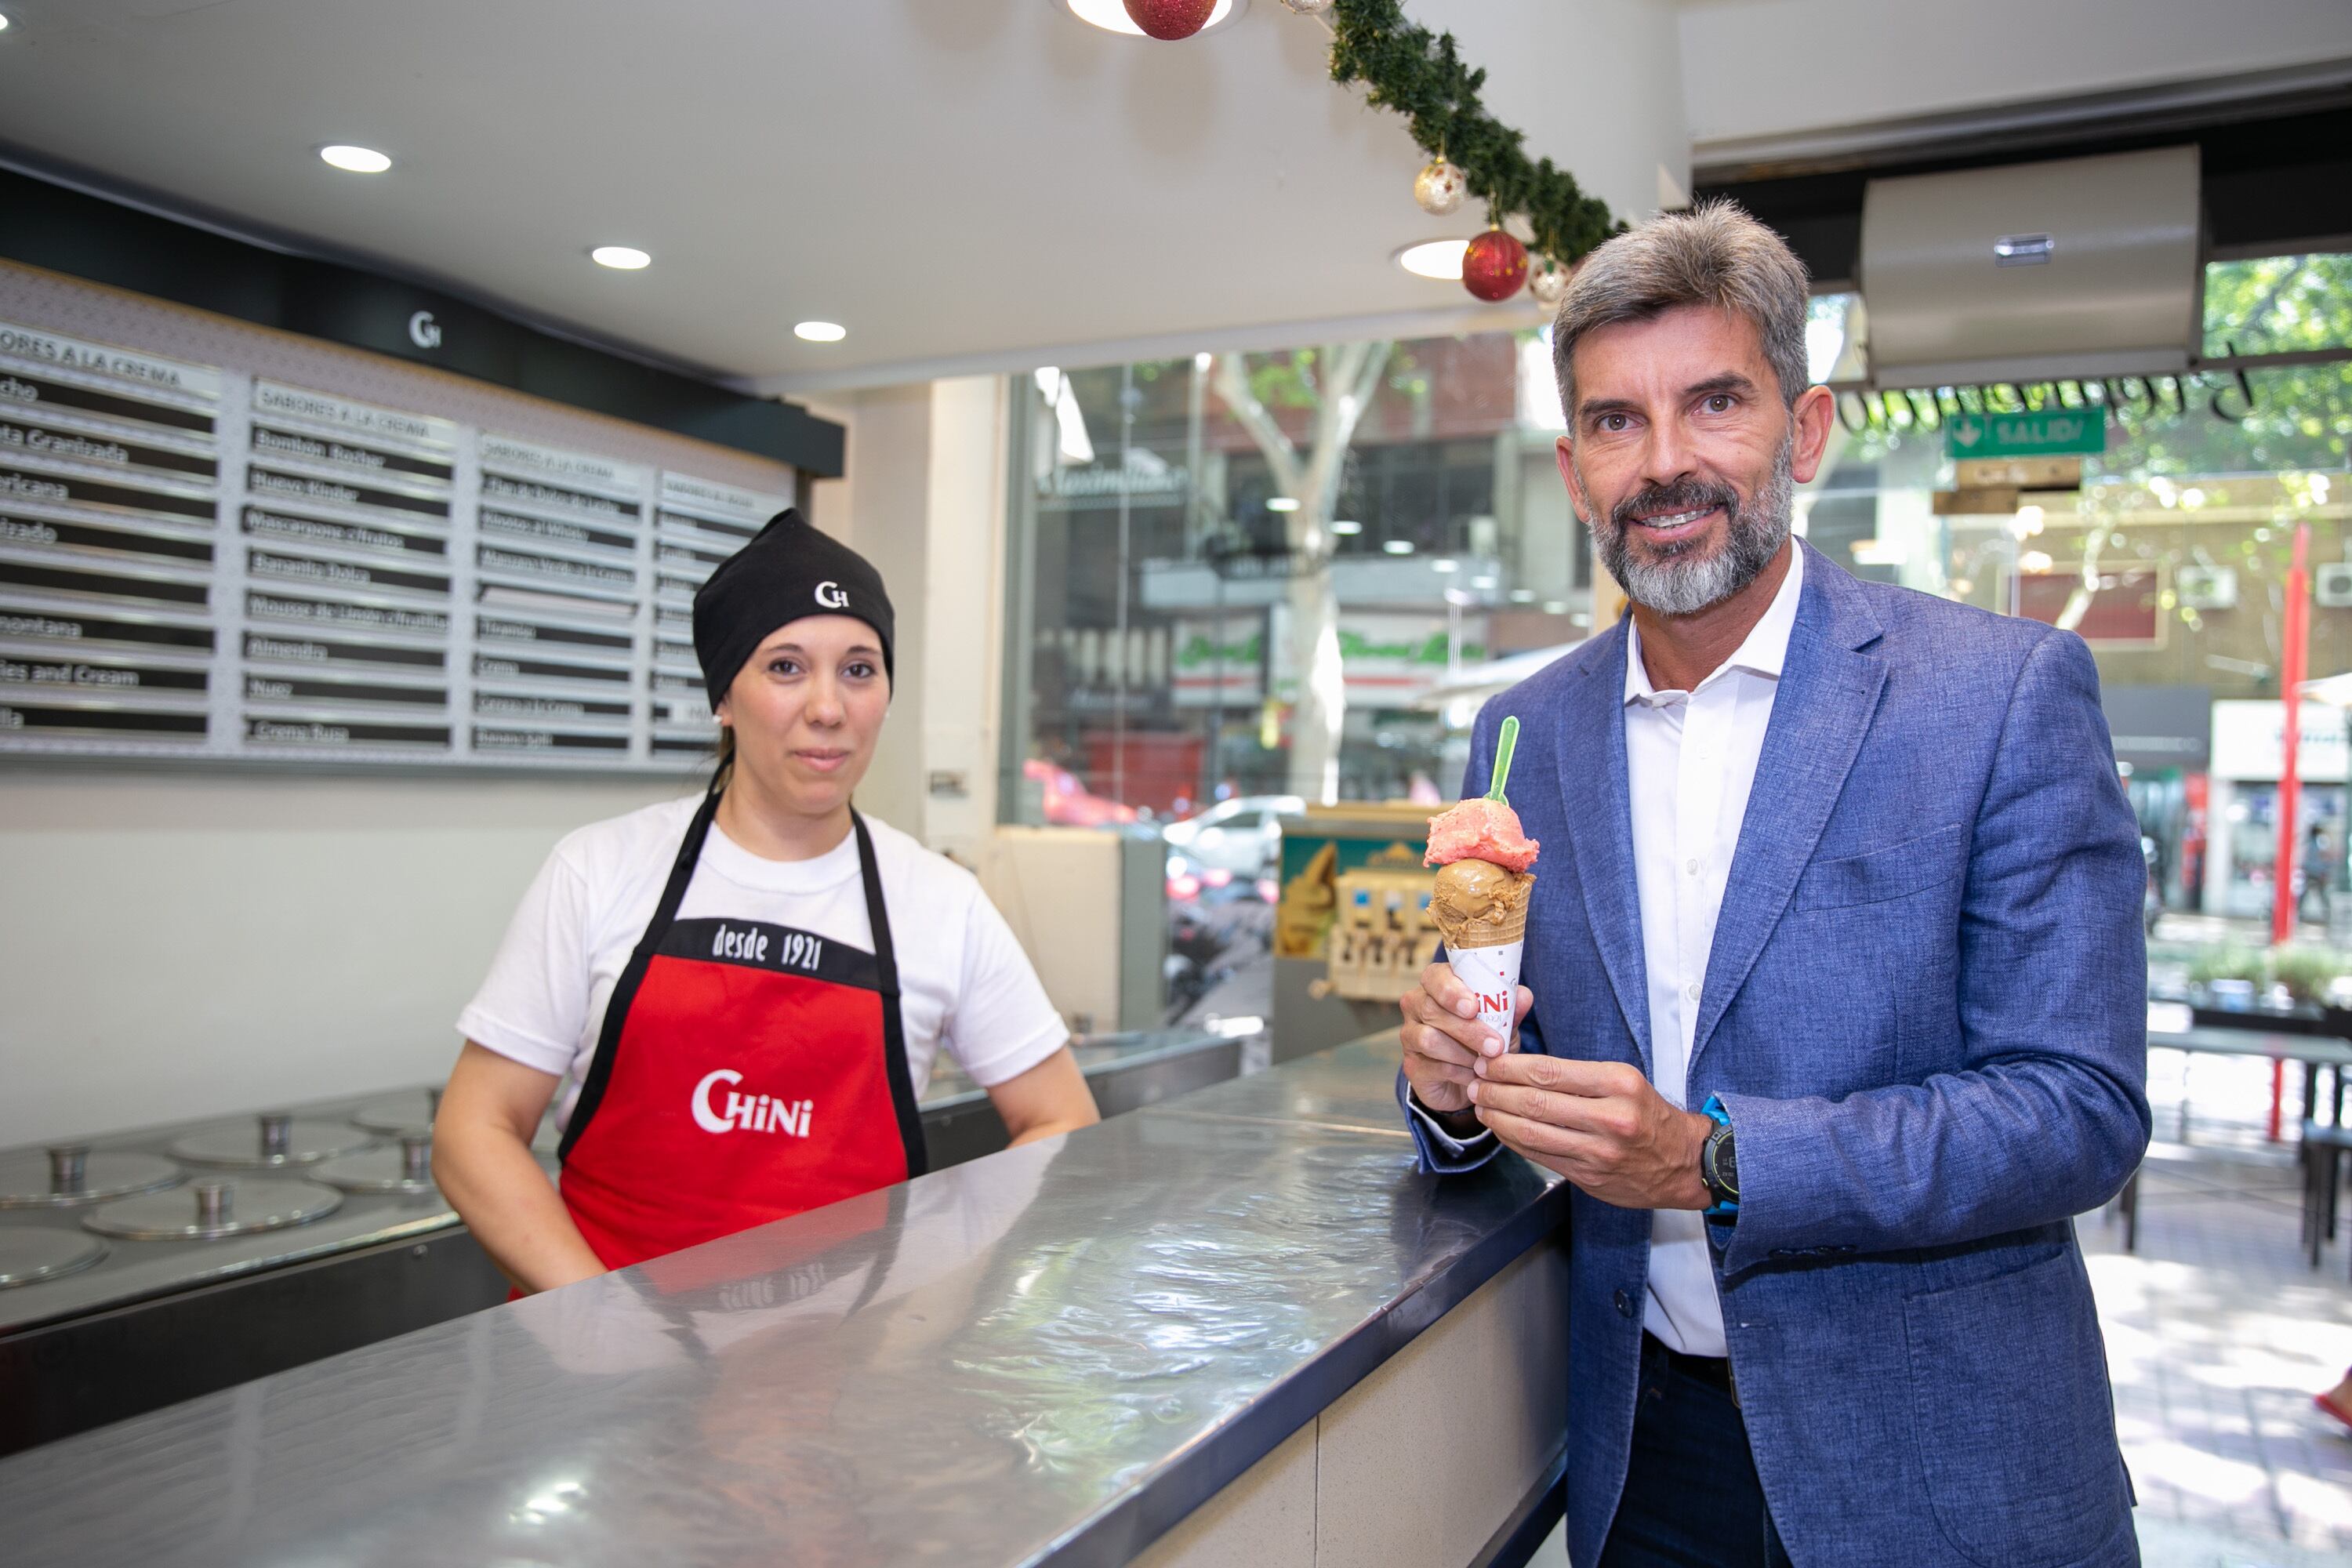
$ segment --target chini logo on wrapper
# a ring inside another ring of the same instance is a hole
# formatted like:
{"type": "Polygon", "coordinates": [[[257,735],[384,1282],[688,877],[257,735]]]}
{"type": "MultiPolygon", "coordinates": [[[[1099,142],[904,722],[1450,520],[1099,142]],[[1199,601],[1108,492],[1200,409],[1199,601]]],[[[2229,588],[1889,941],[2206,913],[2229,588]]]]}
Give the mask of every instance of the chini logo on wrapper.
{"type": "Polygon", "coordinates": [[[745,1095],[730,1089],[723,1112],[713,1104],[713,1091],[718,1083],[740,1084],[741,1073],[722,1068],[707,1074],[696,1086],[689,1100],[694,1122],[704,1131],[717,1135],[737,1131],[786,1134],[801,1138],[809,1137],[813,1117],[813,1100],[789,1101],[764,1094],[745,1095]]]}
{"type": "Polygon", "coordinates": [[[1519,976],[1524,940],[1515,940],[1486,946],[1448,947],[1446,958],[1455,975],[1469,987],[1477,1004],[1479,1023],[1510,1044],[1515,1026],[1514,994],[1519,976]]]}

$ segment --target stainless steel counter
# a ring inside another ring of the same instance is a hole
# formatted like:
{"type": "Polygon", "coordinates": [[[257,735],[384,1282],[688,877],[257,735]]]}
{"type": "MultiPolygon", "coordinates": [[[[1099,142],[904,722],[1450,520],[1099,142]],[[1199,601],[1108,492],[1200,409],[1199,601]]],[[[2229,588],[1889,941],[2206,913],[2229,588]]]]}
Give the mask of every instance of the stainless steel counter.
{"type": "MultiPolygon", "coordinates": [[[[49,1163],[38,1149],[0,1152],[0,1194],[16,1194],[26,1206],[0,1207],[0,1263],[31,1247],[96,1254],[75,1271],[0,1287],[0,1455],[9,1454],[499,1304],[509,1293],[504,1280],[430,1183],[410,1192],[348,1191],[333,1212],[303,1224],[206,1239],[131,1239],[90,1234],[120,1205],[91,1200],[39,1202],[53,1180],[49,1163]]],[[[91,1140],[91,1185],[128,1175],[174,1184],[139,1202],[178,1226],[192,1215],[202,1180],[239,1182],[231,1207],[248,1217],[265,1182],[318,1200],[317,1181],[359,1185],[402,1171],[394,1133],[421,1131],[432,1116],[425,1090],[334,1100],[297,1107],[291,1136],[316,1149],[378,1139],[369,1151],[313,1165],[247,1173],[209,1170],[184,1160],[188,1149],[224,1149],[240,1159],[258,1146],[254,1116],[150,1128],[91,1140]]],[[[1206,1030],[1170,1030],[1081,1038],[1073,1052],[1106,1117],[1234,1076],[1245,1041],[1206,1030]]],[[[1008,1136],[985,1091],[951,1069],[935,1076],[922,1099],[922,1122],[934,1170],[1003,1149],[1008,1136]]],[[[538,1143],[552,1171],[556,1134],[544,1126],[538,1143]]]]}
{"type": "Polygon", "coordinates": [[[1188,1515],[1559,1225],[1568,1207],[1556,1178],[1514,1159],[1444,1182],[1418,1175],[1389,1099],[1393,1037],[1361,1043],[560,1291],[446,1323],[0,1461],[0,1513],[18,1560],[194,1563],[790,1563],[810,1564],[1122,1563],[1188,1515]]]}

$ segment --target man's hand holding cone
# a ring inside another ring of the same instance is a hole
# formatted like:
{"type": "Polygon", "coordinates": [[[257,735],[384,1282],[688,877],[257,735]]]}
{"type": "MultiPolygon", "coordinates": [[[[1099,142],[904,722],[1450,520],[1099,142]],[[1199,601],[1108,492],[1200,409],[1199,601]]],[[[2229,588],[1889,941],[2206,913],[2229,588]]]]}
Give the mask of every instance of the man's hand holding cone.
{"type": "MultiPolygon", "coordinates": [[[[1475,996],[1443,961],[1425,967],[1419,985],[1401,999],[1403,1072],[1422,1107],[1447,1120],[1448,1131],[1463,1137],[1476,1136],[1484,1130],[1473,1112],[1470,1086],[1480,1078],[1475,1065],[1481,1058],[1498,1058],[1515,1047],[1515,1037],[1496,1035],[1481,1019],[1475,996]]],[[[1523,985],[1515,988],[1513,1013],[1517,1019],[1528,1017],[1534,1002],[1529,990],[1523,985]]]]}

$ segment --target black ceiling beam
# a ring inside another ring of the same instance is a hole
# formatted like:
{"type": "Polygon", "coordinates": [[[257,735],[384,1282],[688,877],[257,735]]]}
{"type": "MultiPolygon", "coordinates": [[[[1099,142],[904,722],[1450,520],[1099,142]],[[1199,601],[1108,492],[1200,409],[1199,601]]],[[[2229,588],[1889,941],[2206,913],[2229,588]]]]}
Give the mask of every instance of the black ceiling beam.
{"type": "Polygon", "coordinates": [[[2247,118],[2190,129],[2112,124],[2027,150],[2011,148],[1928,158],[1909,148],[1881,162],[1844,161],[1835,168],[1792,168],[1699,184],[1697,197],[1727,196],[1784,236],[1820,287],[1853,288],[1859,271],[1864,195],[1872,179],[2136,151],[2193,142],[2200,148],[2201,192],[2208,249],[2217,257],[2238,257],[2342,248],[2352,242],[2352,106],[2337,106],[2292,114],[2247,118]]]}
{"type": "Polygon", "coordinates": [[[719,384],[557,335],[457,296],[343,264],[282,252],[8,169],[0,169],[0,258],[171,301],[468,376],[539,397],[782,462],[814,477],[835,478],[844,472],[845,430],[795,404],[749,396],[719,384]]]}

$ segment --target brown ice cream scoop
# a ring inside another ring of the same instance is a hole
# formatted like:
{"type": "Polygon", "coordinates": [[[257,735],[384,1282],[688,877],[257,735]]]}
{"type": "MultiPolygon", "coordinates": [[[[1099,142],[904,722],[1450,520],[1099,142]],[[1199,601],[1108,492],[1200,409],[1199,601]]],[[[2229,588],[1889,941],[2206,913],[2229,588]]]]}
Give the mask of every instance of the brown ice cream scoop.
{"type": "Polygon", "coordinates": [[[1523,940],[1528,902],[1536,879],[1532,873],[1514,871],[1481,859],[1462,859],[1439,868],[1429,912],[1444,934],[1447,948],[1490,946],[1523,940]]]}

